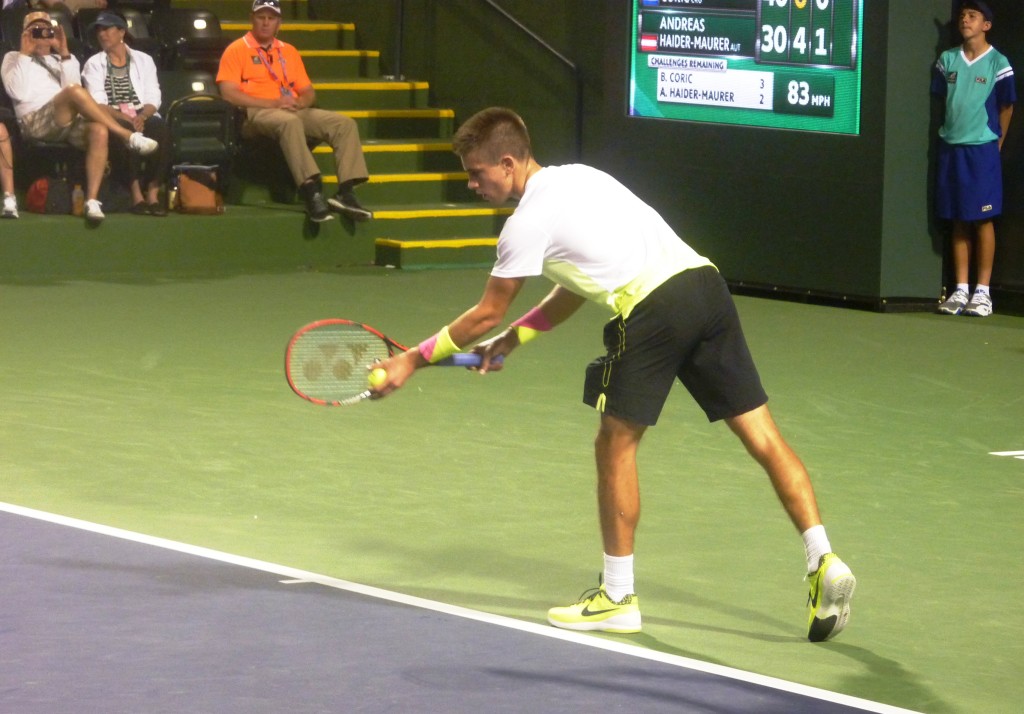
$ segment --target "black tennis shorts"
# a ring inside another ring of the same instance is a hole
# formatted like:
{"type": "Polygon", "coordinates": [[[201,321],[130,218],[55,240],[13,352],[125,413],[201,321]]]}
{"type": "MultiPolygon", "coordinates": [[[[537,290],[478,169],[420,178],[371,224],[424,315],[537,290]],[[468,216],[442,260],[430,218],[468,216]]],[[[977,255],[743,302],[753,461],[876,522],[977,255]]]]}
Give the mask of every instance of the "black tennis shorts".
{"type": "Polygon", "coordinates": [[[681,381],[712,422],[743,414],[766,403],[767,398],[744,337],[734,303],[725,282],[714,267],[709,266],[684,271],[672,277],[639,303],[625,320],[619,315],[606,325],[603,338],[607,353],[587,366],[583,401],[597,410],[632,422],[650,426],[656,424],[675,378],[681,381]]]}

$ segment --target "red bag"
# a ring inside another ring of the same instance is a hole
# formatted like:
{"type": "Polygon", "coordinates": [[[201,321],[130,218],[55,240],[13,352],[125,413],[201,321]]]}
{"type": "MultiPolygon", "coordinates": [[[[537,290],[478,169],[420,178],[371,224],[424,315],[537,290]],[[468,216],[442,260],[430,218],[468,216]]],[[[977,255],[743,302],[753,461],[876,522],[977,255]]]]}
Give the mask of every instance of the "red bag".
{"type": "Polygon", "coordinates": [[[71,190],[66,179],[50,177],[43,177],[38,179],[29,187],[26,197],[26,207],[30,212],[48,214],[70,214],[72,209],[71,190]]]}

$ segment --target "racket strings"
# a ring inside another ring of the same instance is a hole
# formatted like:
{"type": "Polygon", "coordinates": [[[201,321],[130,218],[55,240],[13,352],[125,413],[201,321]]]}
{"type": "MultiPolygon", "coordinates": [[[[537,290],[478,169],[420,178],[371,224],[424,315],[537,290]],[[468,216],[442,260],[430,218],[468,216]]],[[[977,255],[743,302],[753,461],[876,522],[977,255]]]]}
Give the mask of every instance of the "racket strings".
{"type": "Polygon", "coordinates": [[[387,345],[380,339],[358,327],[345,325],[332,325],[310,330],[298,336],[291,345],[289,353],[289,374],[293,387],[300,393],[313,400],[339,403],[358,398],[367,390],[367,366],[378,360],[386,359],[389,355],[387,345]]]}

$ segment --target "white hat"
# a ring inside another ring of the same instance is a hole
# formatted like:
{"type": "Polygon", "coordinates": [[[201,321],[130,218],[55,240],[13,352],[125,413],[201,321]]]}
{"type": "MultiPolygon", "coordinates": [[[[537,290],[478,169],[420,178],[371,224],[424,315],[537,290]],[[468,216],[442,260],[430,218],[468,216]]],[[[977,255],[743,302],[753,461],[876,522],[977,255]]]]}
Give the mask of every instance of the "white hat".
{"type": "MultiPolygon", "coordinates": [[[[49,14],[43,11],[35,11],[33,12],[29,12],[23,19],[23,29],[27,29],[29,25],[35,22],[43,21],[48,24],[52,24],[52,20],[49,14]]],[[[257,1],[269,2],[272,0],[258,0],[257,1]]]]}
{"type": "Polygon", "coordinates": [[[281,14],[280,0],[254,0],[251,12],[254,13],[261,9],[270,9],[279,15],[281,14]]]}

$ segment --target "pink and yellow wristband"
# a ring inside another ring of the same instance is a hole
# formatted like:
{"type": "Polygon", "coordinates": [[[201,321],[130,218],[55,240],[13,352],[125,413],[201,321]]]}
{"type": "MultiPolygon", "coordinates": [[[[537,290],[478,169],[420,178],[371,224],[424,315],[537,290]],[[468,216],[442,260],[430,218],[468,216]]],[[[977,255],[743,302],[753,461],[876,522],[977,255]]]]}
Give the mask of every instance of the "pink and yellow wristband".
{"type": "Polygon", "coordinates": [[[511,324],[511,328],[515,331],[520,343],[524,344],[538,336],[542,332],[546,332],[551,330],[553,326],[543,312],[539,307],[535,307],[511,324]]]}
{"type": "Polygon", "coordinates": [[[446,325],[443,329],[433,336],[422,342],[418,345],[418,350],[423,358],[430,364],[435,364],[461,351],[459,347],[454,343],[450,336],[448,327],[446,325]]]}

